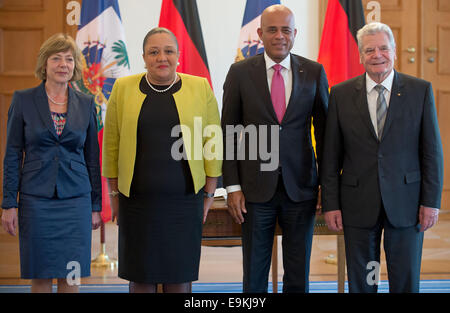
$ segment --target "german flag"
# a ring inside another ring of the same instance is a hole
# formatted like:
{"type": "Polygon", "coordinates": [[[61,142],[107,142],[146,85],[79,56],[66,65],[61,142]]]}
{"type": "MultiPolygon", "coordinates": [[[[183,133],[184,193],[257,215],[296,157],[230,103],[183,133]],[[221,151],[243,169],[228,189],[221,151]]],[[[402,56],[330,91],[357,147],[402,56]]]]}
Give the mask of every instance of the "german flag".
{"type": "Polygon", "coordinates": [[[207,78],[212,88],[212,85],[203,38],[196,0],[163,0],[160,14],[159,27],[164,27],[172,31],[177,38],[179,45],[180,53],[179,64],[177,71],[193,75],[200,76],[207,78]]]}
{"type": "Polygon", "coordinates": [[[329,0],[323,29],[319,53],[318,62],[324,66],[328,79],[330,87],[366,72],[365,71],[359,60],[359,54],[356,37],[357,31],[365,25],[364,11],[361,0],[329,0]]]}

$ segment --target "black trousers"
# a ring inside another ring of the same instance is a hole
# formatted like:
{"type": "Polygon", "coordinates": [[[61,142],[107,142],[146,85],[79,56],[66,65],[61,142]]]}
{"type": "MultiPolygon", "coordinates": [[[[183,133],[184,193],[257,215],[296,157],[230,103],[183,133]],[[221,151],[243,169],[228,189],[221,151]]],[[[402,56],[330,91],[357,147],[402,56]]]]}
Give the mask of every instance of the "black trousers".
{"type": "Polygon", "coordinates": [[[243,215],[245,220],[242,226],[243,270],[243,291],[249,293],[265,293],[268,289],[268,281],[274,236],[277,219],[282,231],[283,266],[284,270],[283,283],[283,292],[291,292],[304,293],[309,291],[309,274],[311,249],[314,225],[316,200],[297,202],[291,201],[286,192],[281,175],[280,174],[277,190],[274,196],[268,203],[258,203],[246,202],[247,214],[243,215]]]}
{"type": "Polygon", "coordinates": [[[420,231],[420,225],[402,228],[396,228],[391,225],[383,209],[382,209],[377,223],[374,227],[369,229],[344,226],[344,233],[346,252],[348,278],[349,282],[349,292],[354,293],[376,293],[378,289],[378,283],[376,273],[380,263],[380,250],[382,234],[384,230],[384,237],[383,242],[386,258],[389,286],[390,293],[418,293],[419,291],[421,260],[422,252],[423,238],[424,234],[420,231]]]}

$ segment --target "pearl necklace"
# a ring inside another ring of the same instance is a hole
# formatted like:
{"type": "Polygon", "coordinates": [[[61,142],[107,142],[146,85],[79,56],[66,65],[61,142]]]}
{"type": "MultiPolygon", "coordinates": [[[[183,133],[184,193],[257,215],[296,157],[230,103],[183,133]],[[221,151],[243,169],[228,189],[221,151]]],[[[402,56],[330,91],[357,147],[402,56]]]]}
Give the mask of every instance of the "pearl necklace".
{"type": "Polygon", "coordinates": [[[57,105],[60,105],[61,106],[66,104],[67,102],[67,100],[63,102],[57,102],[51,97],[49,95],[46,90],[46,94],[49,100],[53,103],[57,105]]]}
{"type": "Polygon", "coordinates": [[[146,81],[150,88],[156,92],[161,93],[168,91],[175,83],[177,79],[177,74],[175,74],[175,77],[172,83],[165,89],[161,90],[154,88],[150,82],[148,81],[147,74],[145,74],[145,77],[146,81]]]}

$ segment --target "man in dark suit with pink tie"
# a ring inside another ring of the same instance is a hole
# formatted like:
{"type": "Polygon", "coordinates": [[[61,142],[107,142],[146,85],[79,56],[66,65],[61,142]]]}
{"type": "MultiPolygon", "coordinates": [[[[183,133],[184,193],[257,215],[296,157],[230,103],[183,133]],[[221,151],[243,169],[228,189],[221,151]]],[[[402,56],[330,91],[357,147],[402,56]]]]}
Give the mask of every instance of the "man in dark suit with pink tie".
{"type": "Polygon", "coordinates": [[[317,165],[321,163],[323,137],[328,103],[328,85],[324,69],[320,64],[290,53],[297,33],[292,12],[286,6],[274,5],[266,9],[262,14],[258,34],[265,47],[265,53],[247,59],[231,66],[224,85],[222,124],[225,140],[223,172],[224,185],[227,189],[229,211],[237,223],[242,224],[244,292],[267,292],[267,287],[272,247],[277,219],[283,234],[283,261],[284,269],[283,292],[308,292],[309,266],[315,211],[320,202],[317,165]],[[311,120],[314,124],[317,158],[312,145],[311,120]],[[261,146],[270,147],[271,160],[261,153],[261,146]],[[238,126],[242,126],[243,132],[233,131],[238,126]],[[258,149],[259,154],[251,150],[258,149]]]}

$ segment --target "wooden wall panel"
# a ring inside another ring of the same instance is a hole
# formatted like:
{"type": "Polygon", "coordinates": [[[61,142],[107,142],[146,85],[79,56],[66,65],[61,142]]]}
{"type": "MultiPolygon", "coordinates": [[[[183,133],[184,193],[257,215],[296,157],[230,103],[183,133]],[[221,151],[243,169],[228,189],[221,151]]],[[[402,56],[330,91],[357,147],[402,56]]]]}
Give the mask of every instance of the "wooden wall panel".
{"type": "Polygon", "coordinates": [[[450,12],[450,0],[439,0],[438,3],[438,11],[443,12],[450,12]]]}
{"type": "MultiPolygon", "coordinates": [[[[438,51],[448,51],[447,48],[449,47],[450,41],[450,27],[442,27],[442,26],[438,28],[438,39],[437,43],[438,51]]],[[[447,53],[438,53],[438,73],[442,75],[450,75],[450,61],[449,54],[447,53]]]]}
{"type": "Polygon", "coordinates": [[[44,10],[44,1],[42,0],[0,0],[0,9],[6,11],[37,11],[44,10]]]}
{"type": "Polygon", "coordinates": [[[33,76],[36,62],[36,57],[39,51],[39,49],[44,39],[43,28],[26,29],[14,28],[2,28],[0,31],[0,41],[8,44],[2,44],[0,48],[0,75],[26,75],[33,76]],[[11,46],[18,48],[16,49],[11,49],[11,46]],[[36,56],[33,58],[29,56],[36,56]]]}
{"type": "Polygon", "coordinates": [[[450,154],[450,89],[450,85],[449,88],[445,90],[437,90],[436,95],[436,103],[438,114],[439,127],[440,129],[445,161],[444,162],[444,181],[443,204],[445,207],[445,209],[450,209],[448,205],[450,200],[450,165],[448,161],[450,154]]]}

